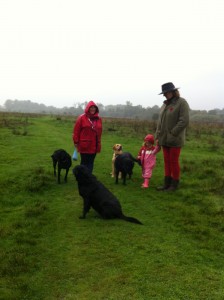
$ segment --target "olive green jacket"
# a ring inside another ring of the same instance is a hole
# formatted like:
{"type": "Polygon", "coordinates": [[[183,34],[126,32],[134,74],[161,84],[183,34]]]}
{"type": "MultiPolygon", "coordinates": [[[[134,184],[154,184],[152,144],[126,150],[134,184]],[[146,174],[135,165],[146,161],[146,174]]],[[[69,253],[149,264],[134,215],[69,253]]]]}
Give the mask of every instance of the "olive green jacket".
{"type": "Polygon", "coordinates": [[[184,98],[178,97],[179,98],[174,98],[169,102],[166,100],[161,108],[161,109],[158,121],[157,126],[155,137],[157,139],[160,146],[173,147],[182,147],[185,142],[185,134],[186,128],[189,123],[189,106],[187,102],[184,98]]]}

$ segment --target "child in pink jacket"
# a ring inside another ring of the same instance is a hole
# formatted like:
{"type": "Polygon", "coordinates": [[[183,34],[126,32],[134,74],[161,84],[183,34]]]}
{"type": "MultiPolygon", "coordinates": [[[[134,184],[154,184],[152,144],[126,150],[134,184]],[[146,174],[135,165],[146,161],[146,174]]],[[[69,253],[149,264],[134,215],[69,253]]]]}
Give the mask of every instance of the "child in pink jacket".
{"type": "Polygon", "coordinates": [[[144,181],[142,185],[142,188],[148,188],[149,186],[149,182],[152,175],[152,171],[156,164],[156,154],[160,151],[161,147],[157,145],[155,147],[154,144],[154,136],[150,134],[148,134],[144,139],[144,143],[139,152],[138,155],[137,159],[139,159],[141,163],[142,169],[142,176],[144,179],[144,181]]]}

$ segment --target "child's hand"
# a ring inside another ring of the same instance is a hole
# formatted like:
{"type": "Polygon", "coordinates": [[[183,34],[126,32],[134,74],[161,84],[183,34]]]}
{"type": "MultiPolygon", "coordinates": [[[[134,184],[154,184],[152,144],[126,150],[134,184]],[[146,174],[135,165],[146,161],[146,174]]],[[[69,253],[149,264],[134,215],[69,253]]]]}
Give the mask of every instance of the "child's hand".
{"type": "Polygon", "coordinates": [[[141,166],[141,156],[137,156],[137,158],[139,166],[141,166]]]}

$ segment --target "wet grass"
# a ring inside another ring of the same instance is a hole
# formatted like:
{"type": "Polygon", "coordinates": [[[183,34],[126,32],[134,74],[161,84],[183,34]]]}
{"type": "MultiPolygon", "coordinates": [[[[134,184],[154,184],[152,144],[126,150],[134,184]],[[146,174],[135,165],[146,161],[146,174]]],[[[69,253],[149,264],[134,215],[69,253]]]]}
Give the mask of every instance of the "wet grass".
{"type": "MultiPolygon", "coordinates": [[[[72,137],[73,119],[69,117],[58,118],[49,116],[38,116],[9,115],[9,120],[0,129],[1,172],[0,177],[1,186],[0,235],[1,251],[0,256],[1,266],[0,273],[1,281],[0,299],[120,299],[223,299],[224,273],[224,205],[223,194],[224,162],[223,157],[224,141],[219,128],[207,129],[208,133],[212,131],[212,135],[206,135],[206,129],[200,125],[200,134],[195,127],[189,128],[187,144],[183,149],[181,157],[182,175],[179,190],[171,194],[158,192],[154,189],[163,182],[163,162],[162,153],[158,153],[157,162],[149,188],[143,191],[140,187],[142,180],[140,167],[135,165],[133,178],[127,182],[127,187],[120,184],[116,185],[110,175],[113,143],[122,143],[125,150],[136,155],[141,145],[145,132],[153,128],[153,124],[144,124],[142,131],[139,125],[130,121],[123,123],[119,120],[104,120],[102,152],[96,159],[94,173],[120,200],[125,214],[140,219],[145,225],[140,226],[119,220],[111,220],[107,221],[96,218],[95,212],[91,210],[86,220],[79,220],[82,208],[82,200],[78,194],[77,185],[70,170],[67,183],[58,184],[54,175],[50,156],[57,148],[63,148],[72,154],[73,150],[72,137]],[[27,134],[14,134],[9,122],[19,125],[25,118],[27,134]]],[[[79,162],[72,162],[74,167],[79,162]]]]}

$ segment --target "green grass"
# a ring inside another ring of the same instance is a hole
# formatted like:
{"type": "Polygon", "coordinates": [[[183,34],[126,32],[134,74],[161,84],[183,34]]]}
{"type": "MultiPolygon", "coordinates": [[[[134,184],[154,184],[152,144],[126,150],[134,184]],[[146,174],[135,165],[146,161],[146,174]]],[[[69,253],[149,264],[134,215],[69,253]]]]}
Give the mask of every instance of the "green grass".
{"type": "MultiPolygon", "coordinates": [[[[146,133],[153,132],[154,124],[137,122],[105,119],[101,154],[96,157],[94,173],[119,199],[126,215],[136,217],[145,224],[141,226],[120,220],[102,220],[95,217],[96,213],[92,209],[85,220],[78,219],[82,209],[82,200],[78,193],[77,184],[70,170],[67,184],[58,185],[53,175],[53,169],[50,156],[57,148],[63,148],[72,154],[73,150],[72,133],[74,120],[70,117],[57,118],[49,116],[7,114],[1,115],[0,142],[0,181],[1,185],[0,194],[0,240],[1,246],[0,259],[1,265],[0,298],[5,300],[24,299],[67,299],[94,299],[98,300],[143,299],[224,299],[224,186],[223,182],[224,174],[224,139],[219,128],[205,129],[199,136],[193,127],[188,130],[187,142],[181,153],[182,176],[179,190],[171,194],[156,191],[155,187],[161,184],[163,179],[163,160],[161,151],[157,157],[157,166],[153,174],[149,189],[143,191],[140,187],[142,180],[140,167],[136,164],[132,180],[127,182],[127,187],[120,184],[116,185],[110,175],[113,143],[123,143],[124,150],[136,155],[146,133]]],[[[72,162],[74,167],[79,162],[72,162]]]]}

